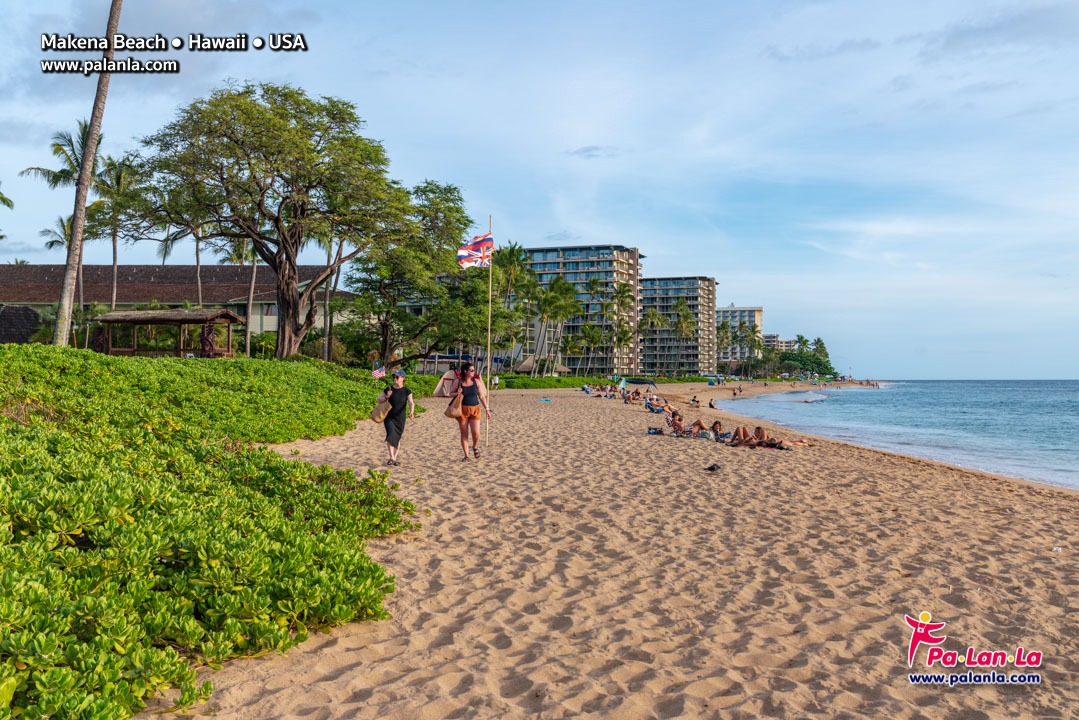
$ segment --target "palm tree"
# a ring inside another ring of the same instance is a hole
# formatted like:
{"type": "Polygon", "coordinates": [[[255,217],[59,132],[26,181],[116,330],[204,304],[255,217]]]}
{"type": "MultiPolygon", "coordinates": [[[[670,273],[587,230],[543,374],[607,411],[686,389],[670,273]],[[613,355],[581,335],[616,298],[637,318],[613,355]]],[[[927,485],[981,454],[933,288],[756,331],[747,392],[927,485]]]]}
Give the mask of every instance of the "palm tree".
{"type": "MultiPolygon", "coordinates": [[[[14,205],[13,201],[5,195],[0,190],[0,205],[8,208],[13,209],[14,205]]],[[[0,241],[6,237],[0,232],[0,241]]]]}
{"type": "Polygon", "coordinates": [[[685,298],[679,298],[675,306],[675,318],[673,330],[675,335],[679,340],[679,349],[678,360],[676,363],[675,371],[680,370],[681,363],[681,359],[686,341],[695,336],[697,324],[696,320],[685,298]]]}
{"type": "Polygon", "coordinates": [[[810,350],[815,355],[824,359],[828,359],[828,354],[823,341],[819,336],[812,341],[810,350]]]}
{"type": "MultiPolygon", "coordinates": [[[[331,324],[330,301],[331,286],[330,277],[326,278],[323,289],[323,317],[322,360],[329,362],[332,358],[331,324]]],[[[334,263],[334,242],[333,242],[332,227],[328,233],[317,233],[312,236],[313,241],[322,249],[326,251],[327,267],[334,263]]],[[[343,236],[337,246],[337,254],[339,259],[343,251],[344,240],[343,236]]]]}
{"type": "Polygon", "coordinates": [[[652,341],[653,347],[656,347],[656,337],[659,331],[667,327],[667,319],[654,307],[650,307],[644,319],[641,324],[642,329],[647,333],[652,341]]]}
{"type": "Polygon", "coordinates": [[[768,347],[763,350],[763,361],[764,361],[766,377],[771,377],[775,369],[779,354],[778,348],[774,347],[768,347]]]}
{"type": "Polygon", "coordinates": [[[535,351],[533,357],[533,367],[531,376],[536,377],[539,369],[541,349],[546,352],[546,346],[548,326],[553,314],[558,310],[559,299],[556,294],[548,288],[539,288],[537,293],[536,308],[540,325],[537,335],[535,351]]]}
{"type": "MultiPolygon", "coordinates": [[[[70,216],[66,219],[58,215],[53,227],[44,229],[39,232],[39,236],[46,239],[45,248],[49,250],[58,249],[68,249],[71,243],[73,218],[70,216]]],[[[83,295],[83,276],[81,262],[77,274],[77,292],[80,309],[85,306],[83,295]]],[[[94,203],[91,209],[95,211],[101,201],[94,203]]]]}
{"type": "Polygon", "coordinates": [[[796,337],[796,347],[798,352],[804,352],[808,351],[810,344],[808,340],[804,335],[798,334],[796,337]]]}
{"type": "MultiPolygon", "coordinates": [[[[620,318],[629,318],[631,322],[635,319],[634,307],[635,305],[635,299],[631,283],[622,282],[615,285],[612,291],[611,296],[620,318]]],[[[625,347],[632,347],[633,343],[633,329],[630,325],[631,340],[625,347]]]]}
{"type": "MultiPolygon", "coordinates": [[[[88,139],[79,166],[73,214],[71,240],[68,250],[67,266],[62,287],[56,326],[53,339],[54,345],[67,346],[67,331],[70,324],[76,272],[81,267],[84,226],[87,212],[86,201],[91,187],[98,143],[100,138],[100,130],[111,72],[100,72],[88,132],[88,139]]],[[[105,36],[112,39],[116,34],[123,0],[112,0],[105,36]]],[[[108,64],[113,61],[115,50],[113,43],[109,42],[104,53],[104,59],[108,64]]]]}
{"type": "MultiPolygon", "coordinates": [[[[94,152],[104,137],[99,133],[91,139],[91,125],[85,120],[79,120],[77,136],[63,130],[53,136],[50,152],[59,160],[59,169],[54,170],[40,167],[29,167],[20,172],[20,176],[28,175],[42,179],[52,188],[76,186],[76,196],[82,195],[81,208],[76,204],[76,211],[80,216],[77,248],[75,241],[75,213],[66,222],[60,217],[56,228],[68,227],[63,233],[48,232],[56,235],[46,247],[65,247],[68,252],[68,267],[62,288],[53,340],[55,345],[67,345],[67,335],[71,322],[72,302],[76,284],[80,307],[83,303],[82,262],[82,229],[85,219],[87,193],[100,166],[94,152]],[[79,185],[83,175],[82,164],[85,157],[92,157],[85,188],[79,185]],[[69,273],[73,287],[68,287],[69,273]]],[[[51,237],[43,230],[42,237],[51,237]]]]}
{"type": "Polygon", "coordinates": [[[525,274],[529,257],[522,247],[510,241],[506,246],[495,251],[493,260],[495,267],[503,270],[506,277],[506,292],[503,302],[505,307],[509,309],[515,282],[525,274]]]}
{"type": "Polygon", "coordinates": [[[553,362],[563,333],[566,321],[580,315],[583,309],[576,298],[577,294],[577,287],[562,276],[556,276],[548,286],[548,290],[554,293],[555,297],[553,312],[553,318],[558,323],[554,342],[550,344],[550,355],[553,362]]]}
{"type": "Polygon", "coordinates": [[[595,348],[601,344],[603,340],[603,335],[601,329],[592,323],[587,321],[581,328],[580,337],[582,346],[589,351],[586,362],[586,366],[585,377],[590,376],[592,364],[591,361],[595,348]]]}
{"type": "Polygon", "coordinates": [[[595,301],[595,299],[604,291],[605,286],[602,280],[597,277],[592,277],[587,280],[586,289],[589,295],[589,303],[588,312],[591,313],[591,306],[595,301]]]}
{"type": "Polygon", "coordinates": [[[28,260],[16,258],[8,262],[8,264],[15,265],[27,265],[29,264],[28,260]]]}
{"type": "Polygon", "coordinates": [[[101,162],[101,168],[95,178],[95,190],[102,198],[101,210],[98,215],[103,231],[107,231],[112,241],[112,283],[110,305],[110,310],[114,310],[116,305],[118,272],[118,242],[121,226],[121,218],[127,200],[136,187],[137,183],[134,168],[126,158],[119,160],[107,155],[101,162]]]}
{"type": "Polygon", "coordinates": [[[520,277],[516,296],[518,301],[516,307],[522,318],[520,355],[523,355],[529,334],[528,330],[530,325],[536,317],[534,310],[539,291],[539,286],[534,272],[529,269],[520,277]]]}
{"type": "MultiPolygon", "coordinates": [[[[80,173],[82,159],[89,145],[90,125],[85,119],[78,121],[78,130],[76,135],[63,131],[54,134],[50,148],[51,154],[59,160],[59,169],[53,169],[38,167],[27,167],[19,175],[36,177],[45,181],[50,189],[75,186],[80,173]]],[[[95,177],[100,168],[100,162],[95,158],[91,174],[95,177]]],[[[104,136],[99,133],[97,137],[97,145],[102,142],[104,136]]]]}
{"type": "MultiPolygon", "coordinates": [[[[563,356],[577,355],[579,353],[581,336],[576,334],[569,334],[563,336],[560,343],[560,351],[563,356]]],[[[579,365],[577,369],[579,375],[579,365]]]]}
{"type": "Polygon", "coordinates": [[[745,363],[745,354],[747,350],[747,346],[749,339],[749,325],[744,321],[740,321],[732,334],[732,341],[737,349],[739,355],[743,361],[742,366],[744,375],[745,363]]]}
{"type": "MultiPolygon", "coordinates": [[[[723,320],[718,324],[716,329],[717,357],[722,355],[723,351],[731,346],[731,336],[732,330],[728,320],[723,320]]],[[[730,374],[730,359],[728,362],[728,374],[730,374]]],[[[717,363],[717,372],[718,370],[718,361],[717,363]]]]}
{"type": "MultiPolygon", "coordinates": [[[[610,300],[601,300],[599,304],[600,306],[600,318],[601,322],[600,327],[606,332],[608,327],[613,330],[612,323],[612,318],[616,318],[616,307],[614,302],[610,300]]],[[[610,356],[612,364],[609,374],[613,374],[615,356],[614,358],[613,347],[610,356]]],[[[606,348],[604,348],[603,355],[606,361],[607,355],[606,348]]]]}
{"type": "Polygon", "coordinates": [[[217,250],[220,256],[219,264],[246,265],[249,261],[252,265],[246,309],[244,339],[245,355],[250,358],[252,330],[251,326],[253,307],[253,298],[256,281],[257,267],[259,260],[249,240],[241,238],[235,238],[226,246],[217,250]]]}
{"type": "Polygon", "coordinates": [[[751,360],[759,356],[763,347],[763,339],[760,333],[760,328],[754,323],[750,323],[747,329],[747,333],[745,337],[746,346],[749,352],[749,359],[751,360]]]}
{"type": "Polygon", "coordinates": [[[179,241],[190,235],[194,238],[195,246],[196,274],[196,287],[197,307],[202,307],[203,299],[201,280],[201,226],[186,230],[181,229],[171,233],[166,231],[157,248],[157,254],[164,265],[175,249],[179,241]]]}
{"type": "Polygon", "coordinates": [[[632,326],[620,319],[616,323],[612,336],[613,345],[618,351],[632,346],[634,338],[634,334],[632,326]]]}

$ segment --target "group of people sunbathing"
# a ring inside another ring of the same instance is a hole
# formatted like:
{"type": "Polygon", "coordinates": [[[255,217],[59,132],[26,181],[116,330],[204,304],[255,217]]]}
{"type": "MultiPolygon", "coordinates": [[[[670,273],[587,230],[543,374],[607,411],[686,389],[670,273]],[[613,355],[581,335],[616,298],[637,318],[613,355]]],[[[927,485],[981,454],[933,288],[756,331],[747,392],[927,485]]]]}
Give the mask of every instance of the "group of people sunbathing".
{"type": "MultiPolygon", "coordinates": [[[[588,396],[612,399],[622,399],[625,404],[633,404],[643,399],[645,408],[650,412],[664,415],[667,426],[675,436],[712,439],[718,442],[726,441],[729,446],[738,447],[763,447],[781,449],[792,449],[792,445],[808,445],[808,441],[802,440],[785,441],[772,436],[759,425],[751,432],[747,426],[741,426],[732,432],[724,432],[720,421],[716,420],[710,426],[700,419],[687,424],[684,417],[676,407],[654,393],[648,395],[637,389],[631,391],[614,385],[604,385],[586,384],[581,388],[588,396]]],[[[700,407],[701,403],[694,394],[690,402],[690,407],[700,407]]],[[[708,404],[708,408],[717,408],[711,398],[708,404]]]]}
{"type": "MultiPolygon", "coordinates": [[[[759,425],[751,432],[747,426],[741,426],[732,432],[724,432],[721,422],[717,420],[710,425],[699,419],[687,424],[683,415],[675,406],[656,396],[645,398],[645,407],[651,412],[664,414],[667,425],[675,436],[713,439],[718,442],[726,441],[730,447],[763,447],[779,449],[792,449],[792,445],[808,445],[808,441],[802,440],[785,441],[772,436],[759,425]]],[[[710,400],[709,407],[715,407],[710,400]]],[[[698,401],[695,406],[700,407],[698,401]]]]}
{"type": "Polygon", "coordinates": [[[629,391],[616,385],[607,385],[585,384],[581,389],[588,395],[594,397],[600,397],[608,399],[621,399],[628,404],[632,404],[644,397],[642,393],[638,390],[629,391]]]}

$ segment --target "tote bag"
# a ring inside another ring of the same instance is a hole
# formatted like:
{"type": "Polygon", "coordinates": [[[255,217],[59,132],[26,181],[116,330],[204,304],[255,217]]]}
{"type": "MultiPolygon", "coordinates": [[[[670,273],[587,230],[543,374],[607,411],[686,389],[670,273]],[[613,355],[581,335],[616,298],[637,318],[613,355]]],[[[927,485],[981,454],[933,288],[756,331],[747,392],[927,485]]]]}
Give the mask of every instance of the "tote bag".
{"type": "Polygon", "coordinates": [[[391,409],[391,405],[388,398],[378,403],[370,414],[370,419],[377,423],[382,423],[385,419],[391,409]]]}
{"type": "Polygon", "coordinates": [[[461,406],[463,395],[459,392],[449,404],[444,414],[447,417],[455,419],[460,419],[462,415],[461,406]]]}

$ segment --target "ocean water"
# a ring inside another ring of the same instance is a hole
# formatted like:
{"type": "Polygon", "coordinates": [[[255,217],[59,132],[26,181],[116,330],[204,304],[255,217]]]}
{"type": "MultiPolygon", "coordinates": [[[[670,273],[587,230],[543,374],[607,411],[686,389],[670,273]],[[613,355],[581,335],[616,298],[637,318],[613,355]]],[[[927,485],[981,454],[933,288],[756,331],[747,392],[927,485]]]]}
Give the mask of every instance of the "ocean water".
{"type": "Polygon", "coordinates": [[[923,457],[969,468],[1079,489],[1079,380],[1069,381],[898,381],[881,384],[880,388],[813,389],[718,402],[723,409],[741,415],[758,418],[797,430],[870,447],[923,457]]]}

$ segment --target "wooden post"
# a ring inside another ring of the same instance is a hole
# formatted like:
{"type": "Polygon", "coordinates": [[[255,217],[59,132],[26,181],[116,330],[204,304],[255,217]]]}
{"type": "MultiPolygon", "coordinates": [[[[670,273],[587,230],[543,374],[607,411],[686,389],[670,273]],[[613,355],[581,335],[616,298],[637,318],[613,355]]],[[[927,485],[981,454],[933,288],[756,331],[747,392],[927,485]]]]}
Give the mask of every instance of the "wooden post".
{"type": "Polygon", "coordinates": [[[113,325],[110,323],[106,325],[107,329],[107,355],[112,355],[112,343],[113,325]]]}
{"type": "Polygon", "coordinates": [[[137,324],[132,324],[133,341],[132,350],[132,356],[137,350],[137,324]]]}
{"type": "MultiPolygon", "coordinates": [[[[485,384],[488,388],[487,400],[488,404],[488,412],[491,401],[490,387],[489,383],[491,375],[491,335],[492,313],[492,289],[494,249],[492,245],[492,251],[489,266],[489,288],[488,311],[487,346],[485,359],[486,363],[486,379],[485,384]]],[[[485,447],[489,445],[490,419],[485,419],[485,447]]],[[[489,233],[493,235],[493,216],[489,214],[489,233]]]]}
{"type": "Polygon", "coordinates": [[[227,348],[227,352],[231,354],[233,345],[232,340],[232,322],[228,320],[227,325],[227,341],[228,343],[227,348]]]}
{"type": "Polygon", "coordinates": [[[178,325],[178,357],[183,357],[184,343],[184,326],[182,323],[178,325]]]}

